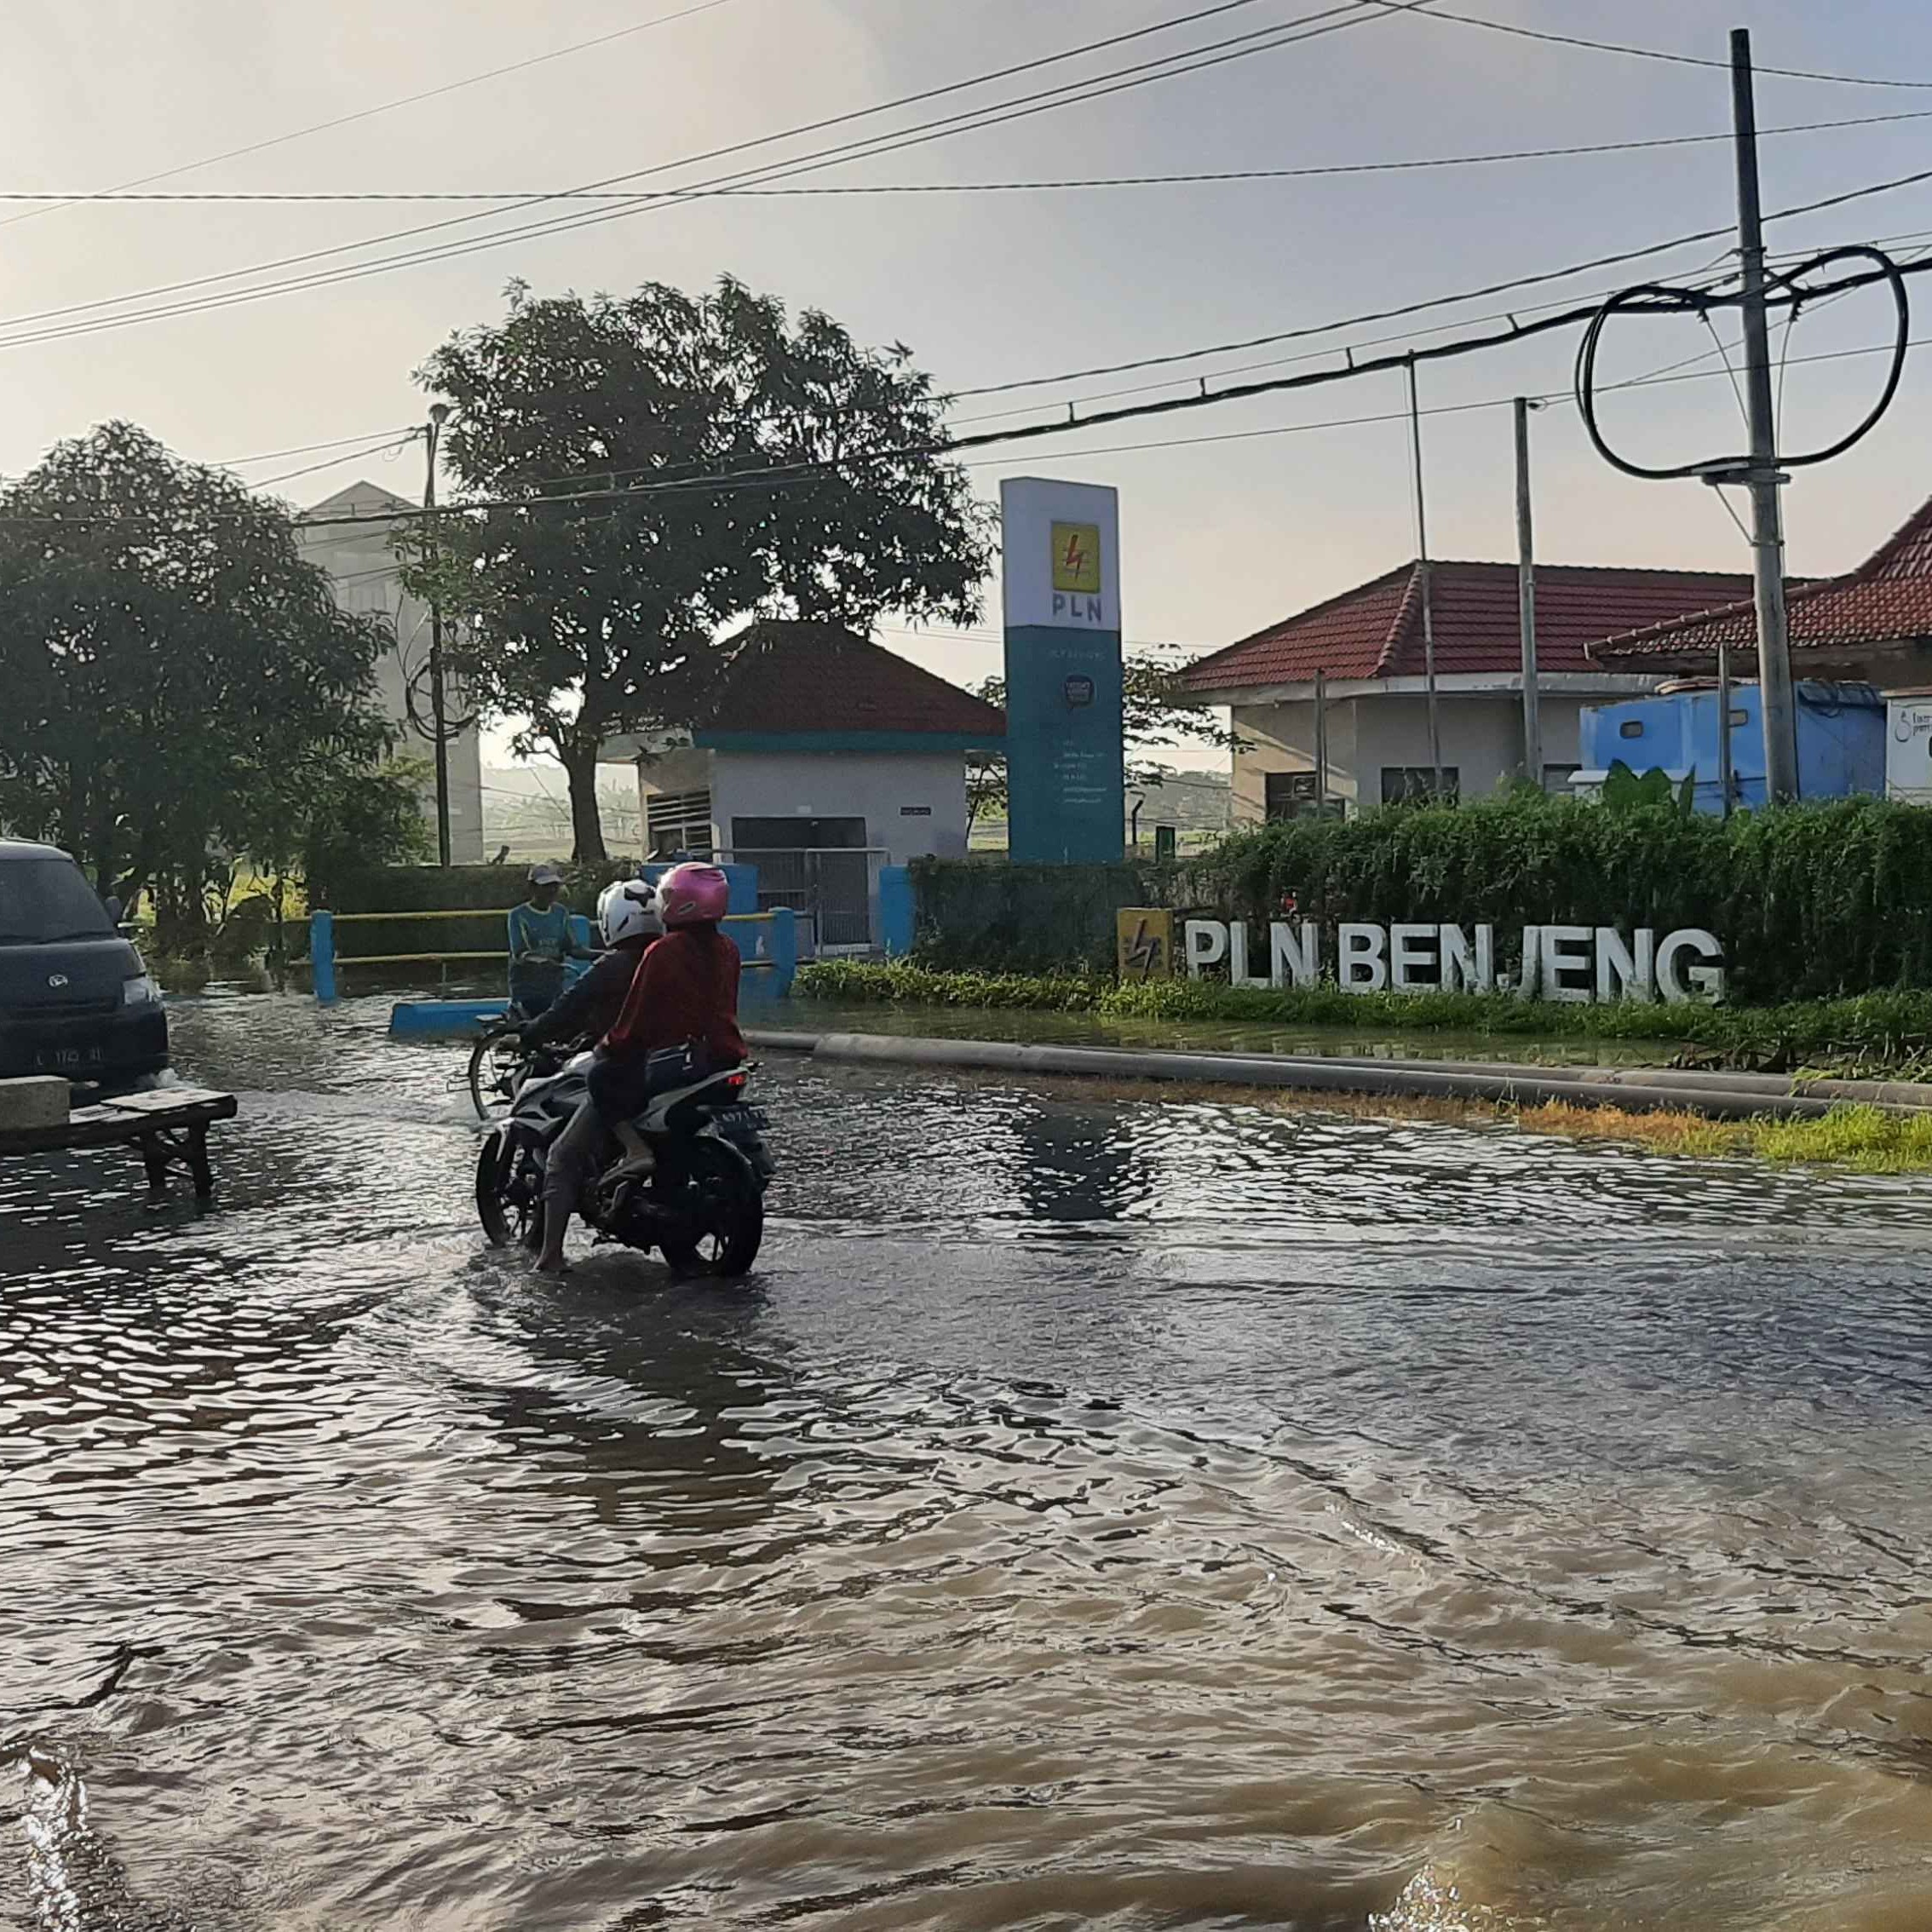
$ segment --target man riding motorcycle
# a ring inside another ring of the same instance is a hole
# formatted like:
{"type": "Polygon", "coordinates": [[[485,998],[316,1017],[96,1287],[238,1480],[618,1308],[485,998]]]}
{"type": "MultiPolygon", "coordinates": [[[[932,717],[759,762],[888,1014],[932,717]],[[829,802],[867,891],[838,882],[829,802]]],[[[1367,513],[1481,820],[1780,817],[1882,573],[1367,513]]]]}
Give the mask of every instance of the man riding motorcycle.
{"type": "Polygon", "coordinates": [[[595,964],[546,1011],[519,1029],[519,1037],[526,1048],[601,1038],[618,1021],[643,953],[664,933],[658,911],[658,889],[646,880],[635,879],[613,883],[599,896],[597,917],[605,950],[595,964]]]}
{"type": "Polygon", "coordinates": [[[621,1136],[631,1164],[646,1170],[651,1157],[628,1124],[651,1096],[746,1058],[747,1049],[735,1018],[741,959],[735,944],[719,929],[728,903],[728,881],[719,868],[699,863],[676,866],[659,881],[656,910],[664,934],[645,948],[617,1017],[608,1026],[589,1078],[589,1094],[549,1150],[543,1178],[543,1245],[538,1266],[543,1273],[562,1273],[567,1226],[587,1178],[602,1164],[612,1134],[621,1136]]]}

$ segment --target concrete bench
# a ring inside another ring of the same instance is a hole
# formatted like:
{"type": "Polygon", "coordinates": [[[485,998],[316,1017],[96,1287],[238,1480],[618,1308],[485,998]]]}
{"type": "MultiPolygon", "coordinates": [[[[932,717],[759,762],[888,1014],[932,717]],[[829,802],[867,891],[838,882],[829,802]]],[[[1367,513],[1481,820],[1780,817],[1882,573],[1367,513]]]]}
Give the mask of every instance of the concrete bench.
{"type": "Polygon", "coordinates": [[[169,1169],[179,1165],[191,1176],[198,1202],[210,1200],[215,1187],[207,1149],[207,1130],[213,1123],[234,1118],[239,1108],[233,1095],[187,1087],[172,1087],[106,1100],[68,1113],[66,1081],[37,1078],[0,1083],[0,1157],[121,1145],[138,1146],[143,1160],[152,1205],[167,1199],[169,1169]],[[49,1089],[60,1089],[58,1113],[55,1112],[49,1089]],[[20,1089],[37,1090],[32,1094],[9,1091],[20,1089]]]}

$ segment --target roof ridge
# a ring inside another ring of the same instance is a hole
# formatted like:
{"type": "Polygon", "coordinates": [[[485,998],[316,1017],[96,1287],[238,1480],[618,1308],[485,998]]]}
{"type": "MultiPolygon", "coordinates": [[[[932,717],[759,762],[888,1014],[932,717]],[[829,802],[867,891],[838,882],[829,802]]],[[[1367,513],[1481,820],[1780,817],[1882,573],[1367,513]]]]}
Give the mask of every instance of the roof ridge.
{"type": "Polygon", "coordinates": [[[1846,580],[1869,581],[1876,578],[1912,538],[1923,533],[1929,518],[1932,518],[1932,497],[1927,497],[1867,559],[1853,572],[1846,574],[1846,580]]]}
{"type": "MultiPolygon", "coordinates": [[[[1602,565],[1565,563],[1538,558],[1533,565],[1538,575],[1552,571],[1578,574],[1684,579],[1725,577],[1749,579],[1750,572],[1703,568],[1630,565],[1602,565]]],[[[1521,567],[1516,561],[1504,562],[1484,560],[1432,558],[1429,561],[1435,570],[1468,568],[1490,569],[1514,573],[1521,567]]]]}
{"type": "Polygon", "coordinates": [[[1291,625],[1328,612],[1371,590],[1380,589],[1414,566],[1412,563],[1395,566],[1380,575],[1352,586],[1282,618],[1278,619],[1193,662],[1186,668],[1191,670],[1213,663],[1227,654],[1262,641],[1291,625]]]}
{"type": "Polygon", "coordinates": [[[801,715],[825,713],[829,704],[847,729],[899,729],[946,734],[1004,727],[1003,712],[986,699],[836,619],[753,618],[720,644],[729,653],[709,695],[706,730],[832,728],[798,722],[801,715]],[[895,712],[908,722],[881,726],[867,718],[895,712]],[[752,725],[747,718],[773,721],[752,725]]]}
{"type": "MultiPolygon", "coordinates": [[[[1425,577],[1424,561],[1419,559],[1410,563],[1408,584],[1383,639],[1373,675],[1378,677],[1391,675],[1391,669],[1410,630],[1412,612],[1419,622],[1423,602],[1423,591],[1425,577]]],[[[1435,567],[1434,560],[1428,560],[1427,572],[1432,573],[1435,567]]]]}

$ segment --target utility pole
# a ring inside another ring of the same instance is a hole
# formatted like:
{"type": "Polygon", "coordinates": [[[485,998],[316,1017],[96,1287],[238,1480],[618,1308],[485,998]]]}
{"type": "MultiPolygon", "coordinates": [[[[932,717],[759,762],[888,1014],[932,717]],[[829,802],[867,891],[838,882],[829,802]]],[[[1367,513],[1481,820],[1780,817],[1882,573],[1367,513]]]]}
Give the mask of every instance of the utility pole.
{"type": "Polygon", "coordinates": [[[1730,37],[1743,324],[1750,455],[1740,478],[1736,473],[1711,481],[1742,480],[1748,485],[1752,509],[1752,547],[1761,698],[1768,800],[1774,804],[1798,797],[1796,721],[1784,584],[1784,548],[1779,490],[1786,478],[1779,472],[1765,295],[1765,273],[1750,32],[1740,26],[1730,37]]]}
{"type": "Polygon", "coordinates": [[[1733,814],[1734,788],[1731,718],[1733,687],[1728,643],[1718,644],[1717,680],[1717,745],[1722,815],[1727,819],[1733,814]]]}
{"type": "MultiPolygon", "coordinates": [[[[442,621],[440,601],[433,590],[430,603],[431,636],[429,665],[433,727],[439,864],[446,869],[451,863],[451,814],[442,621]]],[[[438,542],[434,516],[439,441],[450,405],[440,402],[431,405],[427,435],[427,474],[424,499],[427,532],[432,545],[438,542]]]]}
{"type": "Polygon", "coordinates": [[[1528,414],[1537,405],[1520,395],[1514,400],[1517,537],[1519,550],[1519,612],[1521,640],[1525,778],[1540,789],[1544,782],[1544,763],[1540,722],[1528,414]]]}
{"type": "Polygon", "coordinates": [[[1412,354],[1406,364],[1413,458],[1419,584],[1422,607],[1429,741],[1433,778],[1432,802],[1440,803],[1443,795],[1443,776],[1433,618],[1432,576],[1427,535],[1419,406],[1415,360],[1412,354]]]}
{"type": "Polygon", "coordinates": [[[1316,817],[1325,817],[1328,787],[1327,701],[1325,670],[1318,669],[1314,676],[1314,721],[1316,791],[1316,817]]]}

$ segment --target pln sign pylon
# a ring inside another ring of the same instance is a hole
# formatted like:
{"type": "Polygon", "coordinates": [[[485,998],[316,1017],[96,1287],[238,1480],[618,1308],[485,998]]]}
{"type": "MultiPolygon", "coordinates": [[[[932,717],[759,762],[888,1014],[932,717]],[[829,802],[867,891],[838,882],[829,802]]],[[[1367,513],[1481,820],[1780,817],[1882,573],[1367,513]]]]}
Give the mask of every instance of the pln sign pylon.
{"type": "Polygon", "coordinates": [[[1067,864],[1118,861],[1123,857],[1124,812],[1118,497],[1111,487],[1034,478],[1015,478],[1002,482],[1003,583],[1006,693],[1009,855],[1016,862],[1067,864]]]}

